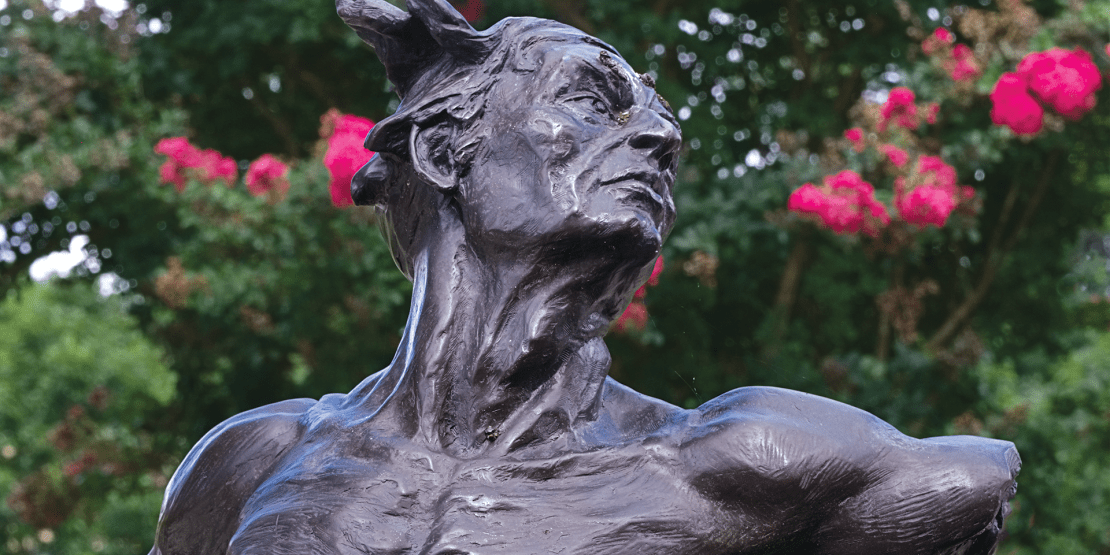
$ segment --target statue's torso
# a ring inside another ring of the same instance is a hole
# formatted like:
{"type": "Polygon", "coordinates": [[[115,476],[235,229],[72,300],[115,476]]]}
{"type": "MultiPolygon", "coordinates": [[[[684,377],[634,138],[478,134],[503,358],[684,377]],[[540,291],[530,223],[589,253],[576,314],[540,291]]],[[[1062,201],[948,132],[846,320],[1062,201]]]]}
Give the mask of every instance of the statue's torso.
{"type": "Polygon", "coordinates": [[[764,388],[737,389],[689,412],[634,394],[610,381],[599,417],[588,425],[550,436],[546,443],[500,455],[495,438],[488,455],[460,458],[417,441],[412,434],[392,433],[368,414],[320,411],[328,402],[293,401],[240,415],[214,430],[192,452],[169,486],[156,555],[342,555],[355,554],[480,555],[508,553],[712,555],[770,553],[936,554],[991,552],[1005,515],[1020,462],[1011,444],[977,437],[910,439],[869,414],[815,396],[764,388]]]}
{"type": "Polygon", "coordinates": [[[366,437],[314,443],[309,436],[258,489],[244,508],[242,524],[233,539],[231,553],[425,554],[429,555],[515,553],[614,554],[618,553],[641,554],[724,553],[734,540],[721,532],[730,528],[720,507],[694,491],[682,474],[673,438],[657,436],[543,460],[482,459],[459,460],[404,440],[388,443],[366,437]]]}

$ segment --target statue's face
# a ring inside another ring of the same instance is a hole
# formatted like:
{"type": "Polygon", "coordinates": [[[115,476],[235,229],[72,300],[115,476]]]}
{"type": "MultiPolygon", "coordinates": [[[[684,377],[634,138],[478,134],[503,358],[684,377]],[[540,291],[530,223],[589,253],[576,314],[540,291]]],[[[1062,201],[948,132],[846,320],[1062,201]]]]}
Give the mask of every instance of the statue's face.
{"type": "Polygon", "coordinates": [[[614,245],[627,245],[631,239],[651,262],[674,223],[675,212],[672,195],[675,160],[682,141],[677,123],[657,95],[619,56],[590,43],[540,43],[524,54],[539,63],[534,72],[509,71],[493,89],[482,123],[486,136],[467,174],[460,182],[459,199],[470,240],[487,244],[526,247],[558,241],[604,240],[614,245]]]}

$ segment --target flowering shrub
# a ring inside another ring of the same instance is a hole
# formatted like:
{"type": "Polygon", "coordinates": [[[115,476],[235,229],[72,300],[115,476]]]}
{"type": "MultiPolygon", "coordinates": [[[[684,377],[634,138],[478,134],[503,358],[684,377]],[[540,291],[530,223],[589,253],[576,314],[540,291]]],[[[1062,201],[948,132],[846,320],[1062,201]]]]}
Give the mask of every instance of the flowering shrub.
{"type": "Polygon", "coordinates": [[[168,157],[159,170],[161,181],[166,184],[172,183],[178,191],[182,190],[191,176],[208,185],[218,180],[223,180],[229,187],[233,185],[237,177],[236,161],[229,157],[225,157],[215,150],[200,150],[193,145],[183,136],[160,140],[153,150],[168,157]]]}
{"type": "Polygon", "coordinates": [[[1026,55],[1018,65],[1016,73],[1008,72],[1001,76],[990,96],[993,104],[991,115],[995,124],[1008,126],[1017,135],[1034,135],[1043,128],[1044,109],[1038,99],[1066,118],[1076,122],[1096,105],[1095,92],[1102,86],[1102,78],[1089,53],[1079,48],[1071,51],[1060,48],[1053,48],[1044,52],[1034,52],[1026,55]]]}
{"type": "Polygon", "coordinates": [[[940,51],[949,47],[955,40],[954,35],[947,29],[943,27],[939,27],[935,29],[934,33],[930,35],[923,41],[921,46],[924,53],[931,56],[940,51]]]}
{"type": "Polygon", "coordinates": [[[845,131],[844,136],[847,139],[853,144],[853,148],[858,152],[862,152],[865,148],[864,137],[862,128],[856,127],[845,131]]]}
{"type": "Polygon", "coordinates": [[[971,48],[964,44],[959,44],[954,47],[951,58],[945,61],[945,67],[953,80],[958,81],[974,81],[981,75],[982,71],[971,48]]]}
{"type": "Polygon", "coordinates": [[[329,188],[333,205],[337,207],[353,206],[351,194],[351,181],[357,171],[373,157],[374,153],[366,149],[363,144],[367,135],[374,126],[374,122],[368,119],[331,110],[323,116],[321,134],[328,137],[327,148],[324,158],[324,163],[331,177],[329,188]]]}
{"type": "Polygon", "coordinates": [[[917,107],[915,103],[915,92],[905,87],[896,87],[890,91],[887,101],[883,104],[881,112],[882,118],[879,125],[879,130],[884,131],[891,122],[900,127],[911,130],[916,129],[919,125],[917,107]]]}
{"type": "Polygon", "coordinates": [[[906,151],[896,146],[889,144],[884,144],[879,147],[880,152],[885,156],[886,156],[891,163],[898,168],[904,167],[907,163],[909,159],[909,155],[906,151]]]}
{"type": "Polygon", "coordinates": [[[880,228],[891,221],[885,207],[875,199],[873,186],[862,179],[857,173],[850,170],[845,170],[835,175],[824,178],[824,187],[817,187],[809,183],[794,191],[788,200],[788,209],[800,214],[814,216],[827,228],[839,234],[855,233],[862,230],[869,235],[876,236],[880,228]]]}
{"type": "Polygon", "coordinates": [[[1074,121],[1078,120],[1095,106],[1095,91],[1101,88],[1101,76],[1089,53],[1079,48],[1073,51],[1057,48],[1053,48],[1047,51],[1030,53],[1017,65],[1017,72],[1026,77],[1028,86],[1038,98],[1063,116],[1074,121]]]}
{"type": "Polygon", "coordinates": [[[290,185],[286,176],[290,167],[271,155],[267,153],[252,162],[248,169],[245,179],[248,190],[252,195],[257,197],[273,192],[281,199],[288,190],[290,185]]]}
{"type": "Polygon", "coordinates": [[[904,221],[922,227],[929,225],[943,227],[952,211],[956,208],[961,196],[973,197],[974,193],[972,188],[958,189],[956,182],[956,170],[938,157],[932,156],[919,156],[916,171],[909,181],[903,176],[895,179],[895,202],[899,215],[904,221]]]}
{"type": "Polygon", "coordinates": [[[990,98],[993,104],[991,115],[992,121],[997,125],[1003,125],[1009,127],[1016,135],[1033,135],[1039,132],[1043,126],[1044,109],[1029,93],[1025,78],[1019,74],[1007,72],[1002,75],[990,94],[990,98]]]}

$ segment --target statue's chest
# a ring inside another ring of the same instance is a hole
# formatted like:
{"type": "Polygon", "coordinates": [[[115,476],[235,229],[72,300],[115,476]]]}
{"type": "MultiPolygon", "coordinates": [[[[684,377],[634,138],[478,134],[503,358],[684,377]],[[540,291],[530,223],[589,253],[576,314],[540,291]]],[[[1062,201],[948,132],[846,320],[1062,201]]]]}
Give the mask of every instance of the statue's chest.
{"type": "Polygon", "coordinates": [[[244,509],[242,524],[229,552],[237,555],[258,553],[483,555],[496,553],[633,554],[720,553],[726,540],[713,531],[722,529],[720,511],[695,493],[678,474],[671,456],[657,448],[636,446],[540,461],[457,461],[428,453],[391,451],[369,460],[338,458],[327,461],[314,455],[294,460],[261,487],[244,509]]]}

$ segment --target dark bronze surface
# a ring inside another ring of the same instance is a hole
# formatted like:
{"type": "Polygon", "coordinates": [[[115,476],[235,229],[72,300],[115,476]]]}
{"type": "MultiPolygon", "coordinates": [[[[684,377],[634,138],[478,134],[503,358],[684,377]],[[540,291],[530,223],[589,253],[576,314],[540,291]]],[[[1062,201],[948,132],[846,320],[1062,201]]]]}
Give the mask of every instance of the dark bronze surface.
{"type": "Polygon", "coordinates": [[[394,361],[347,394],[282,402],[235,416],[204,436],[182,464],[167,487],[153,555],[454,554],[904,554],[993,552],[1021,463],[1012,443],[974,437],[909,438],[867,412],[817,396],[773,388],[739,388],[690,411],[639,394],[606,377],[611,359],[601,337],[648,275],[675,218],[671,193],[681,130],[650,79],[636,74],[610,46],[575,29],[542,19],[508,18],[483,33],[473,30],[445,0],[408,0],[408,13],[381,0],[337,0],[338,13],[380,56],[403,101],[397,113],[376,125],[366,144],[379,153],[353,180],[355,201],[378,206],[394,258],[415,284],[409,319],[394,361]]]}

